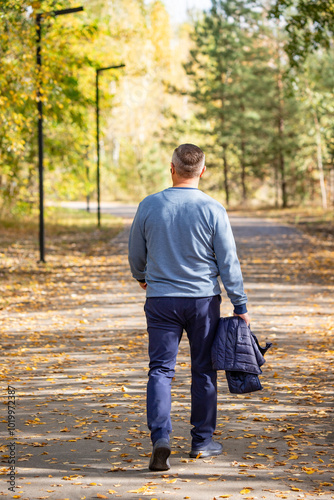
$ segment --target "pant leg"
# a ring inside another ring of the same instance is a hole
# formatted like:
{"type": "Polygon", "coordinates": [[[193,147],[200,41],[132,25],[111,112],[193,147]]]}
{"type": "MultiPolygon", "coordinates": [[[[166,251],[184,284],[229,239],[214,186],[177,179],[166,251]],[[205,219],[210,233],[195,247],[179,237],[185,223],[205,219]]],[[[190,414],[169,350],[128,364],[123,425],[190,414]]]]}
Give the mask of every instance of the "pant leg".
{"type": "Polygon", "coordinates": [[[149,378],[147,386],[147,421],[148,427],[151,432],[151,439],[153,444],[160,438],[169,438],[172,428],[170,415],[171,409],[171,383],[175,373],[175,366],[179,343],[182,336],[183,328],[178,318],[173,305],[173,298],[163,297],[165,298],[147,298],[145,305],[145,309],[149,339],[149,378]]]}
{"type": "Polygon", "coordinates": [[[187,314],[187,324],[185,328],[187,332],[190,344],[192,372],[191,402],[191,423],[193,427],[191,431],[192,439],[192,447],[195,449],[207,444],[211,441],[213,433],[216,427],[217,409],[217,372],[212,368],[211,355],[211,349],[220,316],[220,310],[221,296],[217,295],[218,296],[195,299],[192,308],[187,314]]]}

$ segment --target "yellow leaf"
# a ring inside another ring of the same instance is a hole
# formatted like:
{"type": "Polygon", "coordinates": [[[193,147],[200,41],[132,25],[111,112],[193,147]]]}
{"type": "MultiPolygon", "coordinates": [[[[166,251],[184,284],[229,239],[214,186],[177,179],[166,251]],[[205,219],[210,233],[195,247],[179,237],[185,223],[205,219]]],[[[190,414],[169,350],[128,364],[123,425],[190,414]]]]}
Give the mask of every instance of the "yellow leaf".
{"type": "Polygon", "coordinates": [[[296,454],[292,454],[289,458],[289,460],[291,460],[294,459],[292,460],[298,459],[298,455],[296,454]]]}
{"type": "Polygon", "coordinates": [[[291,490],[294,491],[302,491],[302,490],[296,487],[292,486],[291,485],[291,490]]]}
{"type": "Polygon", "coordinates": [[[223,494],[225,495],[220,495],[219,498],[229,498],[232,496],[228,494],[223,494]]]}
{"type": "Polygon", "coordinates": [[[136,490],[130,490],[126,492],[133,493],[142,493],[146,491],[147,491],[148,487],[147,489],[147,486],[144,486],[136,490]]]}
{"type": "Polygon", "coordinates": [[[108,492],[109,494],[113,494],[117,492],[114,490],[108,490],[108,492]]]}
{"type": "Polygon", "coordinates": [[[241,490],[240,493],[241,494],[247,494],[251,492],[252,489],[253,491],[253,488],[245,488],[241,490]]]}
{"type": "Polygon", "coordinates": [[[319,469],[308,467],[302,467],[302,470],[308,474],[312,474],[319,471],[317,470],[319,469]]]}
{"type": "Polygon", "coordinates": [[[108,497],[102,494],[97,493],[99,494],[96,495],[97,498],[105,499],[109,498],[108,497]]]}

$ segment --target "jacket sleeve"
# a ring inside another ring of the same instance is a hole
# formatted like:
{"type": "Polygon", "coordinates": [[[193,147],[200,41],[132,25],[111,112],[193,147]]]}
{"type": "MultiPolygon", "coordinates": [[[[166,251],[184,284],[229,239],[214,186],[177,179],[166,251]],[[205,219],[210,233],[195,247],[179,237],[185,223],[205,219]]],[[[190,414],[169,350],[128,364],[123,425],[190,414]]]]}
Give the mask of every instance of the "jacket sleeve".
{"type": "Polygon", "coordinates": [[[134,220],[131,227],[130,232],[128,248],[128,258],[132,275],[136,280],[143,282],[145,281],[146,259],[147,258],[146,241],[144,235],[144,229],[141,223],[141,208],[139,204],[134,220]]]}
{"type": "Polygon", "coordinates": [[[221,206],[221,210],[218,212],[215,223],[213,239],[213,245],[219,271],[220,276],[224,287],[230,300],[234,307],[234,313],[241,314],[247,312],[247,297],[244,291],[243,283],[243,279],[233,234],[229,220],[225,209],[221,206]]]}

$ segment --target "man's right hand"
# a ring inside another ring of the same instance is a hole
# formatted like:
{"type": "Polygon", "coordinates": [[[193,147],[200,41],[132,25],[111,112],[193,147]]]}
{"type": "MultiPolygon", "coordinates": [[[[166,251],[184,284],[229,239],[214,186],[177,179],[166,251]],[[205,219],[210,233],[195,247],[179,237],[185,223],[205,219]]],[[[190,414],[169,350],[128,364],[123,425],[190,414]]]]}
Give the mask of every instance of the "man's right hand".
{"type": "Polygon", "coordinates": [[[238,316],[242,318],[246,323],[249,327],[250,323],[250,317],[248,313],[240,314],[238,314],[234,313],[234,316],[238,316]]]}

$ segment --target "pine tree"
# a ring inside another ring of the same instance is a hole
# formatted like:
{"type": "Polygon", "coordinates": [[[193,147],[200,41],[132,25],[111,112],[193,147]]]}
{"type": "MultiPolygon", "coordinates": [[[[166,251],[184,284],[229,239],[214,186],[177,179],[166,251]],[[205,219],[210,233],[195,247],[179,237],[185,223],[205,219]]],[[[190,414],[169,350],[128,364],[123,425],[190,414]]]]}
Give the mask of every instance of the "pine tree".
{"type": "Polygon", "coordinates": [[[217,159],[222,161],[224,174],[224,185],[226,204],[230,202],[230,195],[232,176],[238,173],[237,185],[241,185],[241,197],[245,201],[247,197],[247,174],[263,175],[262,167],[264,167],[263,124],[261,124],[263,112],[269,106],[267,95],[271,93],[273,83],[270,77],[271,72],[266,63],[269,57],[267,48],[263,42],[264,30],[259,13],[249,7],[246,2],[239,0],[214,0],[210,12],[204,14],[196,23],[192,37],[194,44],[186,70],[192,81],[193,87],[191,94],[192,99],[201,109],[196,115],[204,124],[204,129],[214,137],[213,153],[217,159]]]}

